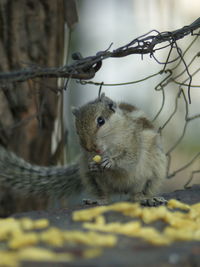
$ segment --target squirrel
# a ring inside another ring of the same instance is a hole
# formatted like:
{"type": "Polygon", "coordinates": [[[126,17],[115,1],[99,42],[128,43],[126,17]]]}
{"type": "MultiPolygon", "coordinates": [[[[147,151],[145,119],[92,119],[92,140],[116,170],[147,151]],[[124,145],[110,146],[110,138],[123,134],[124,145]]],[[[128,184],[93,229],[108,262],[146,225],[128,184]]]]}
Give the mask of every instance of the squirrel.
{"type": "Polygon", "coordinates": [[[81,153],[79,161],[68,166],[54,167],[43,167],[30,164],[4,148],[0,146],[0,182],[17,190],[24,194],[31,194],[40,195],[45,194],[59,198],[63,196],[67,197],[73,193],[79,193],[84,190],[95,196],[101,205],[110,202],[110,197],[114,194],[124,194],[128,195],[130,201],[137,201],[152,205],[156,205],[165,201],[163,198],[155,197],[166,176],[167,159],[162,147],[160,136],[156,131],[153,125],[141,110],[131,104],[125,103],[116,103],[102,93],[98,98],[86,104],[79,108],[73,108],[72,112],[75,117],[75,124],[77,133],[80,141],[81,153]],[[99,155],[100,160],[94,161],[94,155],[99,155]]]}

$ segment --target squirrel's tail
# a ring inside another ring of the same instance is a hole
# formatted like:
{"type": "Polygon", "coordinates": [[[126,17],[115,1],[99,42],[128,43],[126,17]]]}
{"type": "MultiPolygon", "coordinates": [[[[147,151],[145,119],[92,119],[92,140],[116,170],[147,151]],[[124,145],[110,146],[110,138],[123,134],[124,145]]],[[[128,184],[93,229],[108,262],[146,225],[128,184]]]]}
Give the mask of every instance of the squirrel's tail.
{"type": "Polygon", "coordinates": [[[33,194],[36,195],[45,195],[58,197],[67,196],[71,195],[73,193],[77,193],[82,191],[82,185],[79,172],[79,168],[78,164],[72,164],[68,166],[60,167],[43,167],[31,164],[20,158],[13,153],[0,146],[0,183],[12,188],[12,189],[16,190],[25,195],[33,194]]]}

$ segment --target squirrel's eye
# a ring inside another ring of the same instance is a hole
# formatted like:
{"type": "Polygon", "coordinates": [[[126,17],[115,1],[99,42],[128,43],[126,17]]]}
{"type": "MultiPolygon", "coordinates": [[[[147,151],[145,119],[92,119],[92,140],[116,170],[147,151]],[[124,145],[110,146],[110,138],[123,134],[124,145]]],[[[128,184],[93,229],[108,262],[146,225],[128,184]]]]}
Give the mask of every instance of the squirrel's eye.
{"type": "Polygon", "coordinates": [[[100,117],[97,118],[97,123],[99,127],[103,125],[105,123],[105,119],[104,118],[100,116],[100,117]]]}

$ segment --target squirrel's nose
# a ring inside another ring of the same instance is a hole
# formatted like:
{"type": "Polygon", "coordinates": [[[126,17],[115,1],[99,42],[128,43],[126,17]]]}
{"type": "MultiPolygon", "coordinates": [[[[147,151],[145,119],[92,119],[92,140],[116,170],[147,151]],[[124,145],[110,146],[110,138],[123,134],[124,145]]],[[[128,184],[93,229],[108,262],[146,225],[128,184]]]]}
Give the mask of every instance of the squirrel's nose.
{"type": "Polygon", "coordinates": [[[93,151],[97,153],[97,154],[101,154],[101,151],[95,143],[93,146],[93,151]]]}
{"type": "Polygon", "coordinates": [[[89,152],[93,152],[100,153],[100,151],[97,146],[96,144],[91,144],[87,146],[87,149],[89,152]]]}

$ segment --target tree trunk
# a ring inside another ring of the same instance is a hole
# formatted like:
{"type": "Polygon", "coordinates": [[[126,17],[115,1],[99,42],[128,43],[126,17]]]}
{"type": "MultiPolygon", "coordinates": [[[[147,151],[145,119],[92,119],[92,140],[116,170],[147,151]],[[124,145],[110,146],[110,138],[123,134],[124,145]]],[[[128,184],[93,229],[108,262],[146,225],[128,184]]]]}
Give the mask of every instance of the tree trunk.
{"type": "MultiPolygon", "coordinates": [[[[12,0],[0,0],[0,71],[6,71],[15,70],[32,66],[57,66],[61,65],[63,54],[64,11],[63,0],[22,0],[18,1],[12,0]]],[[[57,110],[58,97],[54,90],[57,88],[57,79],[38,78],[37,80],[30,80],[26,82],[1,84],[0,97],[0,143],[12,150],[19,155],[30,162],[49,166],[51,157],[51,141],[57,110]]],[[[32,206],[36,207],[42,201],[37,202],[33,201],[32,206]]],[[[6,195],[11,194],[13,199],[13,193],[6,191],[6,195]]],[[[16,198],[13,203],[15,207],[16,198]]],[[[25,208],[20,206],[20,210],[25,208]]],[[[16,206],[14,209],[19,210],[16,206]]]]}

